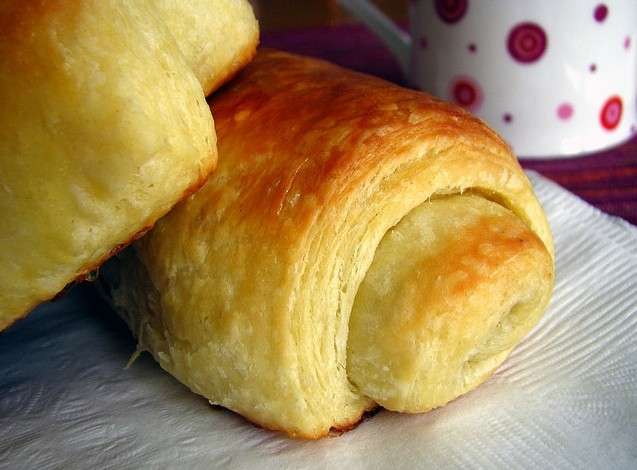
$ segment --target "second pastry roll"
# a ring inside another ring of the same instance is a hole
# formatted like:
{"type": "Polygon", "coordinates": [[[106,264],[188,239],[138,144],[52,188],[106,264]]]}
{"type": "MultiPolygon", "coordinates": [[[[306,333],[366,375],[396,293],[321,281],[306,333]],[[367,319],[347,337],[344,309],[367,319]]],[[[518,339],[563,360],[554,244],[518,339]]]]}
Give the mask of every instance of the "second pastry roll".
{"type": "Polygon", "coordinates": [[[240,77],[211,101],[219,142],[219,168],[203,188],[160,221],[154,230],[107,266],[104,283],[112,301],[137,336],[141,347],[151,352],[160,365],[193,390],[265,427],[312,439],[357,422],[364,411],[379,404],[394,411],[421,412],[442,405],[480,384],[491,374],[540,317],[549,300],[553,282],[552,240],[547,222],[529,182],[507,146],[487,126],[459,108],[414,92],[316,60],[263,50],[240,77]]]}

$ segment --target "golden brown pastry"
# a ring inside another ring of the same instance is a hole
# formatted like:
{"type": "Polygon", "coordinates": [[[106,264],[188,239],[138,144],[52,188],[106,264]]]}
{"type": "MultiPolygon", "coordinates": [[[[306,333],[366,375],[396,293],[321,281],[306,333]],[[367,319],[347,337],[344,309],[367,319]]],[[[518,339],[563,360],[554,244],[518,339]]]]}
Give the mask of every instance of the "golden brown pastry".
{"type": "Polygon", "coordinates": [[[151,2],[102,0],[18,0],[0,2],[0,213],[0,330],[40,303],[56,294],[69,282],[93,269],[118,247],[143,233],[181,198],[202,184],[216,163],[216,141],[213,122],[200,85],[167,28],[157,16],[151,2]]]}
{"type": "Polygon", "coordinates": [[[316,60],[263,50],[234,83],[211,100],[219,137],[220,166],[200,191],[183,201],[145,237],[106,265],[104,282],[114,304],[136,334],[141,348],[150,351],[161,366],[197,393],[265,427],[308,438],[322,437],[332,428],[347,429],[375,404],[405,412],[421,412],[444,404],[485,380],[538,320],[549,300],[553,282],[552,240],[547,221],[527,179],[507,145],[483,123],[457,107],[405,89],[316,60]]]}

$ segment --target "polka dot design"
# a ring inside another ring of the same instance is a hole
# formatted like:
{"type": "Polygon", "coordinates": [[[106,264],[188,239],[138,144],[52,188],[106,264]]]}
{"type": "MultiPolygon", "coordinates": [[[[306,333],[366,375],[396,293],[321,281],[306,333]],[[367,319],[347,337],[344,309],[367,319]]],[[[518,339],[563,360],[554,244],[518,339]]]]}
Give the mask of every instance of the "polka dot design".
{"type": "Polygon", "coordinates": [[[574,112],[573,106],[569,103],[563,103],[558,106],[557,111],[557,115],[560,120],[569,120],[572,116],[574,112]]]}
{"type": "Polygon", "coordinates": [[[449,24],[456,23],[462,19],[466,13],[468,8],[468,0],[435,0],[435,7],[437,14],[442,21],[449,24]]]}
{"type": "Polygon", "coordinates": [[[614,130],[619,124],[621,120],[623,108],[622,100],[619,96],[615,95],[607,99],[600,112],[600,122],[603,128],[609,131],[614,130]]]}
{"type": "Polygon", "coordinates": [[[507,41],[507,47],[510,54],[514,60],[524,64],[529,64],[537,61],[541,58],[545,51],[548,43],[547,36],[544,30],[540,25],[530,22],[516,24],[509,33],[507,41]]]}
{"type": "Polygon", "coordinates": [[[455,103],[471,111],[476,111],[480,106],[482,104],[483,96],[481,88],[475,80],[470,77],[458,77],[453,80],[452,81],[449,93],[450,96],[455,103]]]}
{"type": "MultiPolygon", "coordinates": [[[[546,32],[539,24],[531,22],[517,23],[510,31],[507,40],[507,48],[509,53],[514,60],[522,64],[530,64],[541,59],[546,51],[548,44],[548,38],[546,32]]],[[[455,78],[451,81],[449,96],[457,104],[471,111],[476,111],[482,103],[483,95],[481,88],[473,78],[464,76],[455,78]]],[[[468,6],[468,0],[435,0],[435,6],[437,14],[442,21],[449,24],[455,23],[461,20],[467,12],[468,6]]],[[[611,132],[616,128],[621,120],[623,109],[623,105],[620,97],[615,95],[607,100],[600,111],[599,118],[603,128],[611,132]]],[[[563,121],[569,121],[575,112],[571,103],[565,102],[556,107],[556,116],[563,121]]],[[[596,22],[602,23],[607,19],[609,12],[608,6],[600,2],[593,11],[593,17],[596,22]]],[[[502,115],[503,122],[510,125],[513,121],[513,115],[507,112],[502,115]]],[[[467,48],[468,52],[474,54],[478,51],[475,43],[468,43],[467,48]]],[[[626,35],[623,45],[625,49],[630,49],[631,43],[631,37],[626,35]]],[[[594,74],[597,70],[596,63],[591,63],[588,70],[594,74]]],[[[422,38],[420,47],[427,48],[426,39],[422,38]]]]}
{"type": "Polygon", "coordinates": [[[608,14],[608,7],[604,4],[598,4],[594,10],[593,15],[595,21],[600,22],[598,23],[604,22],[608,14]]]}

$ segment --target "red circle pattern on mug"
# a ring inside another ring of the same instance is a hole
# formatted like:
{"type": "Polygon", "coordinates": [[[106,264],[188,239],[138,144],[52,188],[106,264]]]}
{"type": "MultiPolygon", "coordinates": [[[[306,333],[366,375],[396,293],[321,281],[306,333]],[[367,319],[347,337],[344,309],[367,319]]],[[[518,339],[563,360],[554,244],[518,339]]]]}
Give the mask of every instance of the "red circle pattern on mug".
{"type": "Polygon", "coordinates": [[[622,116],[623,106],[621,98],[615,94],[607,100],[600,111],[600,120],[602,127],[609,131],[614,130],[619,124],[622,116]]]}
{"type": "Polygon", "coordinates": [[[481,106],[483,95],[480,86],[471,77],[457,77],[456,79],[452,80],[449,94],[455,103],[471,111],[475,111],[481,106]]]}
{"type": "Polygon", "coordinates": [[[435,0],[435,8],[438,15],[442,21],[451,24],[460,21],[467,11],[468,7],[468,0],[435,0]]]}
{"type": "Polygon", "coordinates": [[[516,25],[509,33],[507,41],[507,47],[510,54],[516,61],[526,64],[532,63],[538,61],[542,56],[546,50],[548,42],[547,36],[544,30],[540,25],[530,22],[524,22],[516,25]]]}
{"type": "MultiPolygon", "coordinates": [[[[514,25],[509,31],[506,44],[508,52],[515,61],[523,65],[531,64],[540,60],[546,52],[548,47],[548,36],[544,28],[535,22],[525,21],[514,25]]],[[[474,112],[481,107],[484,97],[481,87],[476,80],[468,76],[458,76],[451,80],[449,90],[449,98],[462,107],[474,112]]],[[[447,24],[457,23],[467,14],[469,7],[469,0],[434,0],[435,9],[439,18],[447,24]]],[[[613,131],[618,127],[622,118],[623,104],[619,95],[613,95],[607,99],[600,111],[599,118],[602,127],[608,131],[613,131]]],[[[556,108],[556,117],[562,121],[569,121],[575,113],[574,106],[568,102],[563,102],[556,108]]],[[[607,5],[599,2],[593,9],[593,19],[598,23],[602,24],[607,20],[610,11],[607,5]]],[[[501,114],[503,123],[509,124],[513,123],[513,116],[509,111],[501,114]]],[[[469,53],[475,54],[478,48],[475,42],[469,42],[466,47],[469,53]]],[[[623,43],[624,49],[628,50],[631,46],[631,35],[625,35],[623,43]]],[[[588,65],[589,72],[595,74],[598,69],[597,64],[593,62],[588,65]]],[[[421,47],[427,48],[426,39],[423,38],[421,47]]],[[[634,124],[630,129],[637,133],[637,128],[634,124]]]]}

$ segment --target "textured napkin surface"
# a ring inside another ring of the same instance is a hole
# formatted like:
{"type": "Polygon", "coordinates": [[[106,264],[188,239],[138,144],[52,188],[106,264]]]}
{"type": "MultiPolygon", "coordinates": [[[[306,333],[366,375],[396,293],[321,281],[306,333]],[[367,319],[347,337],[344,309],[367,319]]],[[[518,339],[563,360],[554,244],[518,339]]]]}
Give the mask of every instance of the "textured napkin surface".
{"type": "Polygon", "coordinates": [[[637,228],[621,220],[609,217],[537,174],[530,174],[555,234],[557,261],[557,282],[553,301],[545,317],[491,379],[475,391],[434,412],[412,416],[381,411],[347,434],[314,442],[297,441],[255,427],[233,413],[207,405],[206,400],[191,393],[144,355],[128,369],[123,368],[134,348],[134,342],[123,323],[100,302],[91,286],[79,286],[61,299],[44,306],[0,336],[0,467],[15,468],[250,468],[512,468],[637,468],[637,228]]]}

